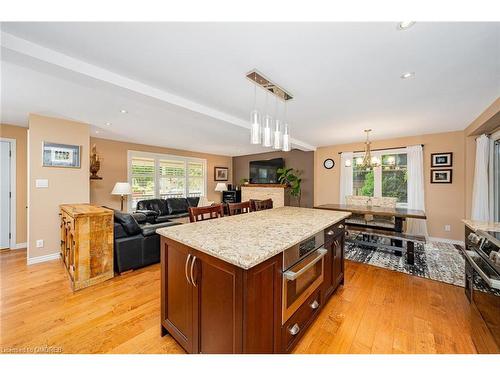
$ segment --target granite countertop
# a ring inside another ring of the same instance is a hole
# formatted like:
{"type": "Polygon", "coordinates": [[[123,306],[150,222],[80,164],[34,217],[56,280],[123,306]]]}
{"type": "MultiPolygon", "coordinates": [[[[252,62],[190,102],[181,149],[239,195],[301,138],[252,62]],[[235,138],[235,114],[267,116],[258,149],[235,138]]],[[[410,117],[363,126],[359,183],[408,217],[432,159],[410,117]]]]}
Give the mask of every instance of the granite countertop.
{"type": "Polygon", "coordinates": [[[500,222],[492,222],[480,221],[469,219],[463,219],[462,221],[466,226],[475,231],[479,229],[480,230],[487,231],[500,232],[500,222]]]}
{"type": "Polygon", "coordinates": [[[249,269],[253,267],[322,230],[350,216],[349,212],[332,211],[304,208],[290,207],[286,206],[273,209],[210,220],[157,229],[157,233],[244,269],[249,269]]]}

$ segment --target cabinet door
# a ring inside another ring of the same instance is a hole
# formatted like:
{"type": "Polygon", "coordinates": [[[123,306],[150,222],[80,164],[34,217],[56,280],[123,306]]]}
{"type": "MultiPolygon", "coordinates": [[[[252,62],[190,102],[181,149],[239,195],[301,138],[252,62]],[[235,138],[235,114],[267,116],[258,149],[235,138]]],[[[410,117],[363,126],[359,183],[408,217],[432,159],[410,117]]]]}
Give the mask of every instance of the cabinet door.
{"type": "Polygon", "coordinates": [[[333,270],[334,266],[334,254],[335,250],[333,242],[329,242],[328,244],[325,244],[325,247],[328,251],[324,258],[324,266],[323,285],[322,290],[323,288],[323,301],[327,301],[327,300],[333,292],[335,287],[334,284],[333,270]]]}
{"type": "Polygon", "coordinates": [[[243,301],[242,288],[242,270],[236,267],[202,253],[198,253],[193,262],[193,278],[198,299],[194,310],[197,315],[194,320],[198,322],[199,335],[198,340],[198,353],[242,353],[242,305],[243,301]]]}
{"type": "Polygon", "coordinates": [[[187,247],[172,242],[168,242],[162,237],[161,245],[162,289],[162,325],[176,340],[187,352],[192,353],[194,349],[194,339],[197,332],[193,319],[193,311],[194,289],[188,278],[189,267],[192,257],[187,247]]]}
{"type": "Polygon", "coordinates": [[[335,237],[332,245],[333,255],[333,273],[332,277],[334,286],[335,289],[340,283],[343,283],[344,275],[344,234],[335,237]]]}

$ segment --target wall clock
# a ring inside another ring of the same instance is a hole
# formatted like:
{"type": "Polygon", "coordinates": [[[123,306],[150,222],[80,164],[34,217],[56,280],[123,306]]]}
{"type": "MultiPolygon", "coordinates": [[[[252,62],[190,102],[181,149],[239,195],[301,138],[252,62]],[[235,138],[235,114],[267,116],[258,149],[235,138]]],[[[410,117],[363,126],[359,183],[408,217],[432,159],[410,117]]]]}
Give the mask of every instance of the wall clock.
{"type": "Polygon", "coordinates": [[[335,163],[333,159],[329,158],[327,159],[325,159],[323,164],[326,169],[332,169],[334,167],[335,163]]]}

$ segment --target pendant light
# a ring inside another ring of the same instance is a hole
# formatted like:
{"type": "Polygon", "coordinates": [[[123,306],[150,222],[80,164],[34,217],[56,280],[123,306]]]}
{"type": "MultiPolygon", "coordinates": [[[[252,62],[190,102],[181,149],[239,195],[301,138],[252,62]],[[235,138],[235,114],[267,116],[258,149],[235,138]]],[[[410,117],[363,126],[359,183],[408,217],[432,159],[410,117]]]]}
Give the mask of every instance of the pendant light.
{"type": "Polygon", "coordinates": [[[278,100],[276,96],[276,103],[275,116],[276,120],[275,121],[275,125],[274,138],[273,147],[276,151],[281,149],[282,137],[280,126],[280,122],[278,118],[278,100]]]}
{"type": "Polygon", "coordinates": [[[254,109],[251,113],[251,144],[260,144],[261,142],[261,116],[256,106],[256,90],[257,88],[255,84],[254,87],[254,109]]]}
{"type": "Polygon", "coordinates": [[[289,127],[287,121],[287,103],[285,100],[284,107],[284,124],[283,141],[282,150],[286,152],[287,152],[291,150],[290,138],[289,131],[289,127]]]}
{"type": "Polygon", "coordinates": [[[288,124],[285,123],[284,128],[283,139],[283,143],[282,150],[286,152],[291,151],[290,139],[289,132],[288,124]]]}
{"type": "Polygon", "coordinates": [[[263,141],[262,143],[264,147],[271,147],[272,145],[272,135],[271,130],[272,122],[272,118],[268,113],[267,115],[267,111],[268,105],[267,107],[269,93],[267,91],[266,96],[266,107],[265,105],[266,111],[266,115],[264,119],[263,137],[263,141]]]}
{"type": "MultiPolygon", "coordinates": [[[[363,131],[366,133],[365,150],[363,157],[358,157],[354,158],[355,165],[360,168],[368,171],[380,166],[381,162],[379,157],[371,155],[371,143],[369,137],[369,135],[372,130],[371,129],[367,129],[363,131]]],[[[351,160],[346,160],[345,165],[347,168],[353,166],[351,160]]]]}

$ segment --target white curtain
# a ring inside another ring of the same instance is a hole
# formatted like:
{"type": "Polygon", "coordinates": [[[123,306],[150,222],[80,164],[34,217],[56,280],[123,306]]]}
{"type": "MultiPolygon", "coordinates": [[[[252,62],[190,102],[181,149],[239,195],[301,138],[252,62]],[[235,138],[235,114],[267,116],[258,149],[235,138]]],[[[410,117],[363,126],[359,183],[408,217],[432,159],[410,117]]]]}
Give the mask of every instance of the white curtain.
{"type": "Polygon", "coordinates": [[[346,196],[353,194],[353,167],[346,167],[346,161],[349,160],[352,166],[353,156],[353,152],[344,152],[341,154],[340,177],[340,196],[339,202],[343,205],[346,201],[346,196]]]}
{"type": "MultiPolygon", "coordinates": [[[[423,151],[421,145],[407,147],[408,192],[408,209],[415,209],[425,211],[424,176],[423,163],[423,151]]],[[[428,235],[426,221],[421,219],[407,219],[407,226],[406,231],[410,234],[426,236],[428,235]]]]}
{"type": "Polygon", "coordinates": [[[475,166],[473,186],[471,219],[475,220],[484,221],[489,221],[489,178],[488,180],[489,148],[490,142],[488,137],[484,134],[476,139],[476,151],[475,166]]]}

